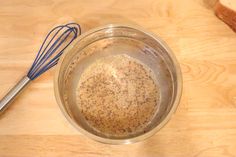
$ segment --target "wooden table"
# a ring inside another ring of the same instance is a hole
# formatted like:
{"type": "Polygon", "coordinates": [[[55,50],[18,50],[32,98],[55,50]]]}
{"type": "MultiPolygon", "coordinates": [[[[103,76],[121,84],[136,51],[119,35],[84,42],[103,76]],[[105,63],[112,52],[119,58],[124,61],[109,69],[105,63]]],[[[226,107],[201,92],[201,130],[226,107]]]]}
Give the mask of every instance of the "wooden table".
{"type": "Polygon", "coordinates": [[[133,1],[123,0],[82,0],[78,1],[54,0],[24,0],[20,1],[14,0],[7,1],[1,0],[0,5],[0,95],[1,98],[28,70],[45,35],[53,26],[73,20],[81,24],[84,31],[103,24],[112,23],[120,23],[137,24],[161,36],[173,50],[181,65],[184,83],[184,88],[181,103],[176,113],[168,124],[157,134],[145,141],[129,145],[107,145],[92,141],[74,129],[64,118],[55,101],[53,90],[53,81],[54,69],[33,82],[12,105],[6,114],[0,118],[0,157],[17,156],[79,156],[83,157],[88,156],[92,157],[99,156],[151,157],[158,156],[194,156],[198,157],[209,156],[236,156],[236,34],[226,25],[214,16],[211,1],[203,0],[137,0],[133,1]]]}

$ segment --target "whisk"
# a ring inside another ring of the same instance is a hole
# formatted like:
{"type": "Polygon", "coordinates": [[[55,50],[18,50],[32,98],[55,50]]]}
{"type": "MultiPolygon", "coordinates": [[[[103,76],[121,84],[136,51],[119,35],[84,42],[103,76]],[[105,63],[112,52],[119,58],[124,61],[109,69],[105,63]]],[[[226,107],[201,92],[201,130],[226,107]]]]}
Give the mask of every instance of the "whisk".
{"type": "Polygon", "coordinates": [[[57,64],[59,60],[60,57],[64,51],[74,40],[77,36],[81,34],[81,29],[79,24],[75,23],[69,23],[67,24],[58,26],[52,29],[48,34],[42,44],[32,65],[27,74],[12,88],[0,102],[0,113],[1,113],[8,107],[10,103],[27,84],[38,77],[46,71],[57,64]]]}

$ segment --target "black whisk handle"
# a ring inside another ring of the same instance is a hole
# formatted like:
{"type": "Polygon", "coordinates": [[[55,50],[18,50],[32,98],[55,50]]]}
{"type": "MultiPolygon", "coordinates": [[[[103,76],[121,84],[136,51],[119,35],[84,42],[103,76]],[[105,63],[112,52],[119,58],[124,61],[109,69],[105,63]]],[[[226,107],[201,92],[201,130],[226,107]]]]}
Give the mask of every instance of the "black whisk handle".
{"type": "Polygon", "coordinates": [[[26,76],[24,76],[9,92],[4,96],[0,102],[0,114],[4,112],[8,107],[10,104],[19,93],[28,85],[31,80],[26,76]]]}

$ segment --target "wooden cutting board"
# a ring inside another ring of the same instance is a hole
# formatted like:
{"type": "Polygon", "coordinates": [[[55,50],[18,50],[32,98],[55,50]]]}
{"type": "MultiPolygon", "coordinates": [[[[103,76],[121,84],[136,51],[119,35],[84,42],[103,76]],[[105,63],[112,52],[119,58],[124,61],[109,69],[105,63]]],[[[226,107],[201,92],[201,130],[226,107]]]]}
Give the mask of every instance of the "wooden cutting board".
{"type": "Polygon", "coordinates": [[[155,135],[147,140],[139,143],[128,145],[107,145],[92,141],[74,129],[64,118],[55,101],[53,90],[53,78],[55,69],[50,70],[49,72],[33,82],[12,105],[6,114],[0,118],[0,157],[39,156],[79,156],[83,157],[108,156],[144,157],[165,156],[177,157],[188,156],[202,157],[209,156],[236,156],[236,34],[226,25],[215,16],[210,2],[206,0],[137,0],[133,1],[117,0],[102,0],[98,1],[92,0],[69,1],[63,0],[38,0],[34,1],[26,0],[19,1],[15,0],[7,1],[2,0],[0,4],[0,76],[0,98],[4,95],[28,70],[47,32],[55,25],[73,20],[81,24],[84,31],[103,24],[112,23],[135,23],[157,34],[164,39],[174,52],[181,65],[184,80],[182,100],[176,113],[165,127],[155,135]]]}

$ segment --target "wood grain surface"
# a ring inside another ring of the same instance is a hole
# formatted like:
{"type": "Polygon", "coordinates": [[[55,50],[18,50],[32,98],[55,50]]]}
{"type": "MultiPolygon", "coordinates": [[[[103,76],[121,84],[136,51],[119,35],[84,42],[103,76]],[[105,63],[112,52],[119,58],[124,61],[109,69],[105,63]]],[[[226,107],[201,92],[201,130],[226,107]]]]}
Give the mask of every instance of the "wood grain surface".
{"type": "Polygon", "coordinates": [[[212,7],[212,0],[136,0],[132,1],[124,0],[69,0],[20,0],[0,0],[0,96],[1,98],[28,70],[44,37],[53,26],[73,20],[81,24],[84,32],[97,26],[110,23],[120,23],[137,24],[157,34],[164,39],[174,52],[181,65],[184,83],[184,88],[181,102],[177,111],[170,121],[162,130],[152,137],[142,142],[128,145],[106,145],[93,141],[76,131],[64,118],[55,101],[53,90],[53,78],[55,69],[51,70],[31,84],[12,105],[8,111],[0,119],[0,157],[22,157],[41,156],[45,157],[58,156],[65,156],[94,157],[98,156],[153,157],[159,156],[164,157],[180,157],[189,156],[193,157],[218,156],[231,157],[236,156],[236,34],[226,25],[215,16],[212,7]]]}

